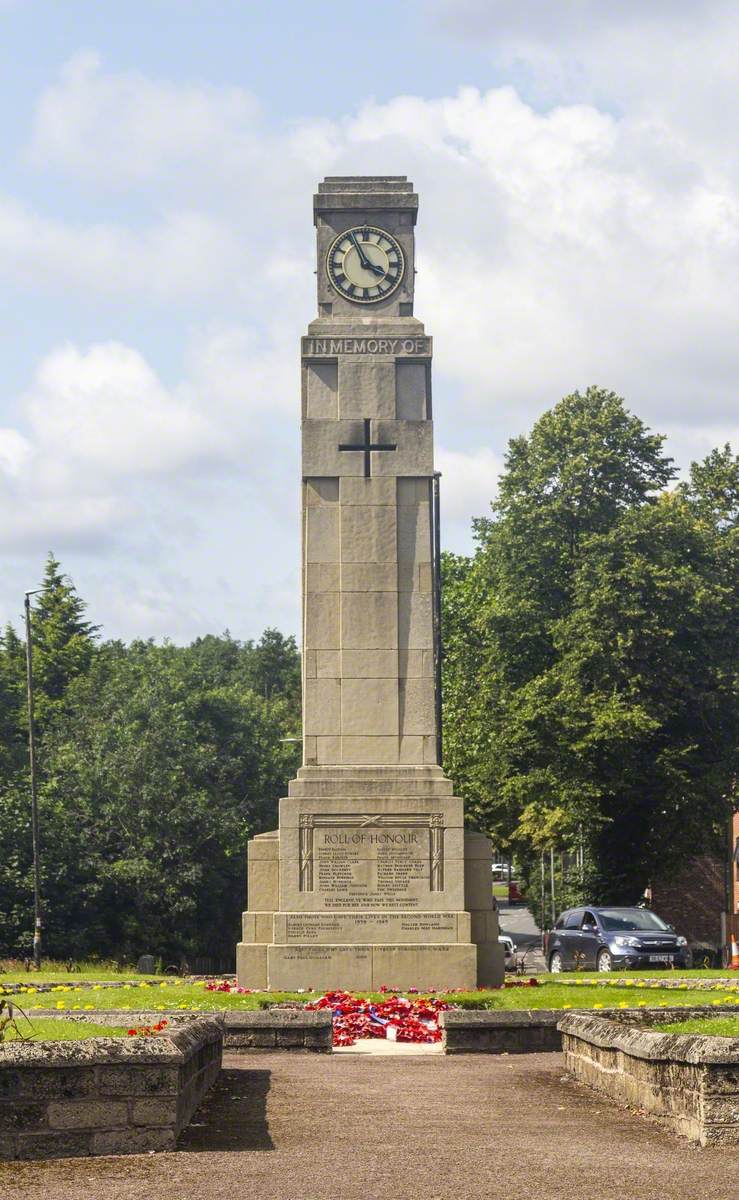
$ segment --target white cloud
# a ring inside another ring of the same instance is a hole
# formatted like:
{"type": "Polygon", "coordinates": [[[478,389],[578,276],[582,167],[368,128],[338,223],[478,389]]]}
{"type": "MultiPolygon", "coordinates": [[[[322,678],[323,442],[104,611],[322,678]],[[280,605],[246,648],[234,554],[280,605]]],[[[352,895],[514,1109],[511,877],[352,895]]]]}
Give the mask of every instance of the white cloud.
{"type": "Polygon", "coordinates": [[[229,231],[219,221],[199,212],[175,212],[142,230],[111,224],[72,224],[32,213],[13,200],[0,198],[0,270],[24,286],[73,290],[82,296],[89,291],[102,296],[134,295],[172,303],[191,293],[211,293],[224,285],[224,277],[233,281],[239,260],[238,246],[229,231]]]}
{"type": "Polygon", "coordinates": [[[702,160],[712,159],[722,170],[739,168],[735,119],[739,58],[739,10],[734,0],[619,0],[613,4],[595,0],[569,0],[563,5],[540,0],[431,0],[429,7],[446,31],[473,42],[478,53],[486,47],[498,70],[506,73],[541,105],[585,100],[671,130],[672,136],[700,147],[702,160]]]}
{"type": "Polygon", "coordinates": [[[491,501],[497,493],[497,482],[503,466],[501,459],[488,447],[481,447],[468,453],[447,450],[442,446],[436,450],[436,467],[442,473],[441,489],[441,508],[443,521],[462,522],[468,523],[471,515],[487,515],[491,501]]]}
{"type": "Polygon", "coordinates": [[[104,185],[148,181],[177,170],[184,163],[207,159],[218,165],[221,174],[233,163],[242,164],[262,155],[257,124],[258,104],[244,89],[178,85],[149,79],[137,71],[104,74],[99,54],[83,50],[63,65],[58,82],[43,91],[37,107],[28,158],[37,165],[56,165],[104,185]]]}
{"type": "Polygon", "coordinates": [[[51,462],[62,447],[67,471],[86,470],[108,479],[121,475],[166,474],[186,463],[196,462],[217,450],[218,438],[208,419],[184,395],[170,394],[140,354],[118,342],[92,346],[86,353],[71,344],[51,353],[40,366],[26,402],[38,451],[51,462]]]}
{"type": "MultiPolygon", "coordinates": [[[[95,344],[83,350],[71,343],[53,350],[41,361],[20,404],[23,429],[0,428],[0,545],[20,546],[27,538],[40,545],[103,544],[148,522],[150,512],[156,512],[161,535],[183,540],[192,534],[194,510],[206,514],[209,502],[228,477],[242,474],[255,481],[274,478],[275,460],[291,461],[282,444],[294,431],[293,421],[274,428],[274,413],[281,405],[285,416],[290,400],[297,420],[297,372],[285,370],[286,356],[267,340],[258,343],[249,331],[235,326],[203,334],[192,350],[190,375],[168,388],[144,357],[131,347],[115,342],[95,344]]],[[[292,489],[282,487],[265,503],[280,520],[294,501],[292,489]]],[[[298,472],[296,455],[291,478],[298,472]]]]}
{"type": "Polygon", "coordinates": [[[21,475],[32,454],[30,443],[18,431],[8,428],[0,428],[0,477],[4,475],[8,478],[16,478],[21,475]]]}

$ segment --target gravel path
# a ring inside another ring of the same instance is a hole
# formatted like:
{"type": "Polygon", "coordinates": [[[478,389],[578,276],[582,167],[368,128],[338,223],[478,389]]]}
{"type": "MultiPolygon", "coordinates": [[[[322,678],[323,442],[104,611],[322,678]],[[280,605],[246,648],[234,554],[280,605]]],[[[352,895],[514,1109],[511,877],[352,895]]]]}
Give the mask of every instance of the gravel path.
{"type": "Polygon", "coordinates": [[[503,1195],[525,1200],[735,1200],[739,1192],[739,1150],[700,1149],[562,1079],[560,1055],[416,1057],[281,1055],[229,1055],[218,1087],[183,1138],[179,1153],[0,1165],[0,1195],[5,1200],[230,1200],[464,1200],[503,1195]]]}

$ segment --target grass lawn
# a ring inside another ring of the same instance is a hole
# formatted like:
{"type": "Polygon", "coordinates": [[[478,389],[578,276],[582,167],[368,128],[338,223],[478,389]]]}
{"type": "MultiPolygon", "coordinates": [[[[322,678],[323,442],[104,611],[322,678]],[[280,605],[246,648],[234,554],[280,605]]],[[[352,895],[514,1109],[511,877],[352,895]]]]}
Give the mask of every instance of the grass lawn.
{"type": "Polygon", "coordinates": [[[72,983],[86,980],[95,981],[123,981],[135,979],[162,979],[167,977],[155,975],[139,975],[134,966],[123,968],[108,962],[81,962],[75,964],[76,970],[70,973],[66,962],[45,961],[40,971],[26,972],[22,961],[14,960],[0,959],[0,983],[21,983],[33,985],[35,981],[68,981],[72,983]]]}
{"type": "Polygon", "coordinates": [[[718,978],[727,979],[735,978],[739,986],[739,973],[726,968],[720,969],[707,969],[703,968],[687,969],[681,969],[625,971],[607,973],[594,971],[584,972],[567,972],[557,975],[549,973],[543,973],[539,978],[549,980],[553,979],[577,981],[579,979],[596,979],[607,982],[612,979],[637,981],[641,978],[673,980],[679,980],[686,978],[714,979],[718,978]]]}
{"type": "Polygon", "coordinates": [[[654,1029],[659,1032],[676,1033],[690,1033],[729,1037],[739,1039],[739,1015],[735,1016],[729,1016],[716,1018],[696,1019],[655,1026],[654,1029]]]}
{"type": "Polygon", "coordinates": [[[496,898],[508,900],[508,886],[507,882],[495,881],[492,886],[493,888],[493,894],[496,898]]]}
{"type": "MultiPolygon", "coordinates": [[[[318,998],[319,993],[277,993],[257,992],[245,994],[206,991],[204,985],[173,980],[160,983],[141,983],[114,989],[87,987],[79,983],[63,986],[50,993],[24,992],[15,1001],[24,1011],[32,1013],[34,1009],[86,1010],[197,1011],[228,1011],[263,1008],[273,1003],[292,1000],[304,1003],[318,998]]],[[[585,982],[572,987],[560,982],[545,983],[537,987],[514,987],[485,991],[436,993],[439,997],[469,1008],[520,1009],[537,1008],[618,1008],[669,1005],[739,1005],[739,991],[679,989],[667,989],[640,983],[632,977],[627,980],[610,979],[605,987],[585,982]]],[[[359,992],[374,999],[382,999],[381,994],[359,992]]]]}
{"type": "MultiPolygon", "coordinates": [[[[35,1018],[29,1023],[19,1016],[18,1023],[21,1033],[20,1039],[11,1027],[5,1030],[4,1043],[22,1040],[43,1041],[78,1040],[96,1037],[120,1037],[127,1036],[127,1027],[100,1025],[89,1022],[64,1021],[53,1018],[35,1018]]],[[[0,1042],[0,1061],[4,1042],[0,1042]]]]}

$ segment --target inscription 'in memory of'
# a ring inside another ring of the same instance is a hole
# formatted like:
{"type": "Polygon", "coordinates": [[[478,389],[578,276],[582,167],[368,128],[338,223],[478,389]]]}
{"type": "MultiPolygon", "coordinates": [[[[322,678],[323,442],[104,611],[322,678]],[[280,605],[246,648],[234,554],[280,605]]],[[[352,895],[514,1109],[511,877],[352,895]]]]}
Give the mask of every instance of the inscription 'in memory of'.
{"type": "Polygon", "coordinates": [[[402,356],[419,356],[426,357],[431,354],[431,338],[425,337],[409,338],[357,337],[328,337],[324,338],[306,337],[302,338],[302,353],[304,357],[321,357],[325,356],[379,354],[402,356]]]}

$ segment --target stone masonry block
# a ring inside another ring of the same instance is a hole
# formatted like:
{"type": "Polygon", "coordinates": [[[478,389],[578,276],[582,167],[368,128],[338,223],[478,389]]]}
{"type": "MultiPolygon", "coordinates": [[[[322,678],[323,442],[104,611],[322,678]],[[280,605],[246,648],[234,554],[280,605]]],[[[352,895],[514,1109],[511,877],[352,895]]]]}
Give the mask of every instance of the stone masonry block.
{"type": "Polygon", "coordinates": [[[341,730],[343,735],[398,735],[398,684],[395,678],[351,678],[343,680],[341,694],[341,730]]]}
{"type": "Polygon", "coordinates": [[[396,514],[395,506],[372,505],[368,506],[350,505],[340,507],[340,557],[342,563],[395,563],[398,557],[396,514]]]}
{"type": "Polygon", "coordinates": [[[154,1128],[130,1129],[95,1133],[92,1140],[92,1152],[96,1155],[109,1155],[131,1153],[143,1153],[149,1151],[163,1151],[175,1149],[176,1143],[175,1129],[154,1128]]]}
{"type": "Polygon", "coordinates": [[[339,506],[323,505],[311,507],[306,510],[306,562],[311,563],[335,563],[339,561],[339,506]]]}
{"type": "Polygon", "coordinates": [[[305,501],[307,507],[338,502],[339,498],[339,481],[335,478],[319,478],[306,479],[305,486],[305,501]]]}
{"type": "Polygon", "coordinates": [[[398,588],[398,582],[397,563],[393,560],[388,562],[341,562],[341,590],[346,592],[385,591],[395,592],[398,588]]]}
{"type": "Polygon", "coordinates": [[[400,649],[433,649],[432,603],[430,594],[423,594],[412,592],[403,592],[398,595],[398,644],[400,649]]]}
{"type": "Polygon", "coordinates": [[[306,394],[306,416],[311,419],[322,418],[336,418],[338,414],[338,372],[336,363],[312,363],[307,365],[305,382],[306,394]]]}
{"type": "Polygon", "coordinates": [[[176,1095],[179,1083],[179,1068],[175,1066],[171,1067],[135,1067],[120,1065],[111,1065],[98,1067],[98,1095],[103,1096],[147,1096],[176,1095]]]}
{"type": "Polygon", "coordinates": [[[427,369],[424,363],[398,361],[396,367],[396,410],[398,418],[417,421],[424,420],[430,415],[427,410],[427,369]]]}
{"type": "Polygon", "coordinates": [[[316,739],[316,759],[318,765],[327,764],[342,762],[341,741],[340,736],[321,736],[316,739]]]}
{"type": "Polygon", "coordinates": [[[436,729],[435,692],[433,678],[401,678],[399,689],[399,703],[400,727],[402,735],[415,734],[434,734],[436,729]]]}
{"type": "Polygon", "coordinates": [[[326,678],[337,679],[341,677],[341,653],[337,650],[316,650],[316,674],[317,678],[322,679],[326,678]]]}
{"type": "Polygon", "coordinates": [[[304,646],[310,649],[339,649],[341,645],[340,632],[340,606],[338,593],[308,593],[305,597],[305,627],[304,646]]]}
{"type": "Polygon", "coordinates": [[[427,593],[431,593],[433,589],[433,571],[431,562],[420,562],[418,565],[418,590],[427,593]]]}
{"type": "Polygon", "coordinates": [[[71,1101],[50,1101],[48,1108],[48,1118],[49,1126],[54,1129],[85,1129],[119,1127],[127,1125],[128,1105],[126,1100],[112,1100],[86,1099],[71,1101]]]}
{"type": "Polygon", "coordinates": [[[47,1118],[47,1108],[45,1103],[28,1101],[27,1102],[12,1101],[0,1103],[0,1132],[13,1132],[17,1130],[40,1127],[45,1127],[47,1118]]]}
{"type": "Polygon", "coordinates": [[[346,764],[393,764],[399,762],[399,741],[398,737],[380,736],[375,737],[365,736],[343,736],[342,741],[342,753],[340,761],[346,764]]]}
{"type": "Polygon", "coordinates": [[[394,593],[376,592],[378,593],[347,593],[342,596],[341,615],[342,632],[341,645],[348,649],[395,649],[398,644],[398,600],[394,593]]]}
{"type": "Polygon", "coordinates": [[[416,504],[400,506],[397,511],[397,553],[399,561],[417,564],[431,561],[431,536],[428,503],[416,503],[416,504]]]}
{"type": "Polygon", "coordinates": [[[277,908],[278,894],[279,862],[275,860],[252,859],[250,843],[247,873],[247,895],[249,904],[255,911],[272,911],[277,908]]]}
{"type": "Polygon", "coordinates": [[[21,1135],[18,1139],[16,1157],[20,1160],[29,1160],[83,1157],[90,1153],[91,1143],[95,1135],[79,1132],[65,1132],[61,1133],[53,1133],[21,1135]]]}
{"type": "Polygon", "coordinates": [[[420,765],[424,763],[425,759],[424,751],[425,749],[425,740],[423,736],[409,735],[405,735],[400,738],[399,755],[399,762],[403,764],[415,764],[420,765]]]}
{"type": "Polygon", "coordinates": [[[344,650],[341,655],[342,673],[344,680],[353,679],[397,679],[399,669],[398,654],[397,650],[344,650]]]}
{"type": "Polygon", "coordinates": [[[398,667],[400,676],[412,677],[433,676],[433,659],[430,653],[419,650],[398,650],[398,667]]]}
{"type": "Polygon", "coordinates": [[[419,504],[430,504],[430,481],[426,478],[411,478],[397,478],[397,502],[400,507],[409,506],[415,506],[419,504]]]}
{"type": "MultiPolygon", "coordinates": [[[[0,1069],[0,1100],[9,1099],[14,1099],[21,1094],[21,1080],[23,1076],[18,1071],[5,1069],[0,1069]]],[[[43,1074],[47,1075],[49,1073],[45,1072],[43,1074]]],[[[28,1074],[25,1071],[23,1075],[28,1074]]]]}
{"type": "Polygon", "coordinates": [[[257,912],[255,915],[255,941],[258,943],[267,943],[273,940],[274,926],[274,916],[273,912],[257,912]]]}
{"type": "Polygon", "coordinates": [[[338,562],[307,562],[305,566],[305,587],[306,593],[315,592],[335,592],[339,590],[340,569],[338,562]]]}
{"type": "Polygon", "coordinates": [[[131,1115],[133,1126],[174,1126],[177,1120],[178,1103],[175,1098],[165,1098],[161,1099],[140,1099],[133,1101],[131,1115]]]}
{"type": "Polygon", "coordinates": [[[276,1036],[276,1044],[278,1048],[295,1048],[304,1046],[304,1034],[302,1029],[287,1030],[278,1030],[276,1036]]]}
{"type": "Polygon", "coordinates": [[[369,478],[359,477],[343,477],[339,482],[339,498],[342,505],[394,505],[396,500],[396,480],[392,478],[373,477],[369,478]]]}
{"type": "Polygon", "coordinates": [[[341,707],[341,682],[336,678],[305,679],[304,696],[304,730],[307,735],[337,735],[341,733],[342,712],[341,707]]]}
{"type": "Polygon", "coordinates": [[[265,988],[267,984],[267,945],[252,945],[241,943],[237,945],[236,963],[237,971],[237,978],[240,985],[252,988],[265,988]]]}
{"type": "Polygon", "coordinates": [[[374,356],[367,358],[344,356],[339,357],[338,376],[339,415],[342,419],[361,418],[381,418],[394,419],[396,415],[396,398],[395,359],[374,356]]]}
{"type": "Polygon", "coordinates": [[[32,1070],[24,1069],[20,1078],[20,1094],[26,1098],[81,1098],[95,1093],[95,1067],[76,1067],[72,1066],[68,1069],[59,1068],[32,1070]]]}

